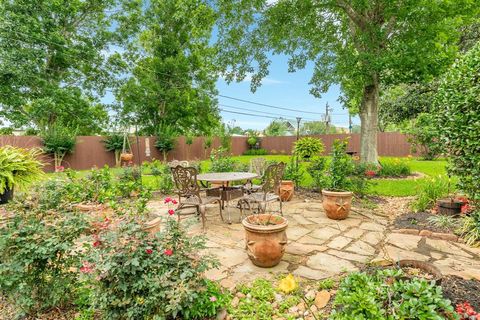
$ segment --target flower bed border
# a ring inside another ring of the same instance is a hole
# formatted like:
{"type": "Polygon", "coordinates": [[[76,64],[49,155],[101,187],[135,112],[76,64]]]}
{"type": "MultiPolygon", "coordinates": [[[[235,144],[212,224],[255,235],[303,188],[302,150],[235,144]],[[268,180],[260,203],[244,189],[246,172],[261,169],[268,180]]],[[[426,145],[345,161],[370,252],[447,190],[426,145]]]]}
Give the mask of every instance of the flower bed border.
{"type": "Polygon", "coordinates": [[[450,233],[447,233],[433,232],[429,230],[425,229],[420,230],[416,229],[408,229],[404,228],[402,229],[393,229],[392,232],[404,234],[416,235],[421,236],[427,237],[433,239],[451,241],[455,242],[464,243],[463,239],[454,234],[450,233]]]}

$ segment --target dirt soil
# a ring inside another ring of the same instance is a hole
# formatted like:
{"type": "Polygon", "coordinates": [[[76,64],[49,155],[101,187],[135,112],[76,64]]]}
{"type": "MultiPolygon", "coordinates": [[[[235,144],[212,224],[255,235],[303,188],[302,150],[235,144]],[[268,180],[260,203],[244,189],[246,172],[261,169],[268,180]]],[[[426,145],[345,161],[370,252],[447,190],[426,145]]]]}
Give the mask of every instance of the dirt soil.
{"type": "Polygon", "coordinates": [[[453,305],[467,301],[470,303],[475,310],[480,310],[480,281],[474,280],[466,280],[462,278],[454,276],[448,276],[443,278],[441,284],[443,291],[445,297],[452,301],[453,305]]]}
{"type": "Polygon", "coordinates": [[[409,213],[402,215],[398,216],[394,221],[394,228],[399,229],[408,229],[425,230],[423,229],[429,230],[433,232],[448,233],[452,233],[452,230],[445,228],[439,228],[434,226],[426,220],[433,215],[429,213],[423,212],[419,213],[409,213]]]}

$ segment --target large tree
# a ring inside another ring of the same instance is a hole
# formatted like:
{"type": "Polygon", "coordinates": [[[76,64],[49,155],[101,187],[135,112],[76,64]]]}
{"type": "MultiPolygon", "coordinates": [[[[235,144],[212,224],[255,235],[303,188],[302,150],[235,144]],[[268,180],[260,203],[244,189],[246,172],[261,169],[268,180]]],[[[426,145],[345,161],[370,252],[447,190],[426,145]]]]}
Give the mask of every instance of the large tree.
{"type": "Polygon", "coordinates": [[[109,82],[106,53],[113,36],[111,22],[118,3],[114,0],[12,0],[0,2],[0,115],[15,126],[33,126],[43,131],[57,124],[78,129],[80,134],[90,134],[100,131],[108,116],[104,106],[99,103],[103,91],[109,82]]]}
{"type": "Polygon", "coordinates": [[[127,71],[131,74],[117,93],[117,99],[123,103],[118,113],[126,122],[137,123],[143,134],[157,134],[166,126],[174,128],[179,134],[190,132],[197,134],[209,133],[219,122],[215,84],[218,74],[213,63],[214,50],[209,43],[215,19],[215,12],[204,0],[152,0],[143,5],[141,15],[138,19],[140,31],[133,40],[126,55],[133,69],[127,71]]]}
{"type": "Polygon", "coordinates": [[[332,84],[340,83],[343,94],[343,100],[352,111],[359,113],[361,121],[361,161],[377,163],[377,140],[379,95],[381,87],[404,82],[425,81],[440,73],[450,64],[456,53],[459,34],[459,26],[465,23],[463,14],[478,14],[478,4],[468,0],[437,0],[280,0],[276,1],[258,0],[217,0],[216,6],[220,13],[218,38],[219,62],[228,81],[241,80],[249,73],[254,73],[251,84],[253,92],[268,73],[270,54],[285,54],[289,56],[289,72],[305,67],[308,61],[314,61],[314,71],[310,82],[312,86],[311,93],[317,96],[327,91],[332,84]]]}

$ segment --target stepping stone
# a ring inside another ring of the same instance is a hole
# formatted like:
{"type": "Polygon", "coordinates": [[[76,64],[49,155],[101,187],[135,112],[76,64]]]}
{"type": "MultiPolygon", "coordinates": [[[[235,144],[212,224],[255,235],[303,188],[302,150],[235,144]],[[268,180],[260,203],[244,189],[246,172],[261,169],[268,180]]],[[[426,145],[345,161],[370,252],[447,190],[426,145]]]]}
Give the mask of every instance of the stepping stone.
{"type": "Polygon", "coordinates": [[[385,227],[383,225],[372,222],[363,222],[359,227],[364,230],[371,231],[383,232],[385,229],[385,227]]]}
{"type": "Polygon", "coordinates": [[[375,254],[376,249],[365,242],[360,240],[358,240],[347,248],[346,250],[351,252],[356,253],[363,255],[371,255],[375,254]]]}
{"type": "Polygon", "coordinates": [[[334,249],[341,249],[347,246],[352,240],[352,239],[345,237],[341,236],[337,236],[331,241],[327,244],[328,247],[334,249]]]}
{"type": "Polygon", "coordinates": [[[430,257],[411,251],[404,250],[393,246],[387,246],[385,247],[386,251],[386,254],[381,258],[386,258],[392,260],[392,261],[396,261],[404,259],[410,259],[423,261],[427,261],[431,258],[430,257]]]}
{"type": "Polygon", "coordinates": [[[293,271],[293,275],[313,280],[319,280],[328,278],[335,275],[329,272],[316,270],[309,268],[305,266],[300,266],[295,270],[293,271]]]}
{"type": "Polygon", "coordinates": [[[364,263],[368,262],[371,258],[371,257],[358,254],[351,253],[343,251],[333,250],[328,250],[327,253],[335,256],[342,259],[364,263]]]}
{"type": "Polygon", "coordinates": [[[323,240],[327,240],[341,233],[341,231],[335,228],[329,226],[319,229],[315,230],[309,235],[315,238],[323,240]]]}
{"type": "Polygon", "coordinates": [[[306,263],[309,268],[330,272],[334,274],[346,271],[356,271],[359,269],[352,264],[352,263],[347,260],[342,259],[325,253],[318,253],[308,258],[307,263],[306,263]]]}
{"type": "Polygon", "coordinates": [[[226,266],[228,268],[232,267],[241,263],[248,259],[248,258],[247,254],[245,250],[226,248],[225,246],[224,248],[218,249],[212,249],[211,248],[210,253],[217,256],[222,266],[226,266]]]}
{"type": "Polygon", "coordinates": [[[472,256],[447,241],[443,240],[438,240],[427,238],[426,239],[426,245],[427,245],[438,251],[446,253],[454,254],[454,255],[466,257],[471,258],[472,256]]]}
{"type": "Polygon", "coordinates": [[[227,271],[228,270],[224,267],[218,267],[220,268],[211,269],[205,272],[205,274],[206,278],[210,280],[217,281],[221,280],[227,277],[228,276],[227,271]]]}
{"type": "Polygon", "coordinates": [[[392,233],[387,236],[386,241],[388,243],[403,249],[408,250],[413,250],[417,249],[419,241],[423,238],[419,236],[405,234],[397,233],[392,233]]]}
{"type": "MultiPolygon", "coordinates": [[[[327,246],[318,245],[304,244],[296,242],[292,242],[292,243],[287,244],[285,252],[290,254],[297,255],[307,255],[315,251],[317,251],[321,252],[327,250],[327,246]]],[[[316,238],[314,241],[318,241],[316,238]]]]}
{"type": "Polygon", "coordinates": [[[348,237],[354,239],[358,239],[363,235],[365,231],[361,229],[355,227],[351,229],[343,234],[343,236],[348,237]]]}
{"type": "Polygon", "coordinates": [[[287,238],[293,240],[297,240],[301,238],[303,236],[312,231],[308,229],[298,226],[293,226],[295,227],[287,228],[286,232],[287,234],[287,238]]]}
{"type": "Polygon", "coordinates": [[[293,219],[299,223],[301,225],[307,225],[314,224],[316,223],[312,221],[307,219],[301,215],[299,214],[295,214],[294,216],[293,214],[293,219]]]}
{"type": "Polygon", "coordinates": [[[322,245],[328,240],[324,240],[312,237],[309,235],[307,235],[305,236],[296,241],[301,244],[318,245],[322,245]]]}
{"type": "Polygon", "coordinates": [[[364,235],[363,240],[373,246],[376,246],[384,237],[383,233],[379,232],[368,232],[364,235]]]}

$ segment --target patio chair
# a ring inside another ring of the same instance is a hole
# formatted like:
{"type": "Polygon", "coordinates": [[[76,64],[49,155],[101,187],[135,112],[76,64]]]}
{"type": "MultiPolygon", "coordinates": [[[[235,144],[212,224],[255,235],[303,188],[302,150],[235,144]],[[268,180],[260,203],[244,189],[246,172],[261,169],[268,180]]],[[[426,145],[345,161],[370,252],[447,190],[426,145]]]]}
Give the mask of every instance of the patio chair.
{"type": "MultiPolygon", "coordinates": [[[[257,174],[262,180],[265,170],[266,163],[267,163],[265,158],[253,158],[255,159],[251,159],[250,163],[249,172],[257,174]]],[[[245,192],[248,193],[253,193],[258,191],[261,190],[262,186],[260,185],[253,184],[252,180],[248,180],[243,186],[245,192]]]]}
{"type": "Polygon", "coordinates": [[[278,194],[278,190],[284,173],[285,165],[282,161],[281,163],[269,165],[265,171],[264,177],[264,181],[261,187],[261,191],[254,193],[247,194],[238,201],[238,206],[240,210],[240,221],[243,217],[243,213],[244,209],[252,210],[252,205],[256,205],[258,207],[256,209],[258,213],[265,213],[267,204],[271,202],[279,201],[280,214],[283,216],[282,205],[282,200],[278,194]]]}
{"type": "Polygon", "coordinates": [[[174,168],[180,165],[180,166],[185,167],[189,167],[189,162],[187,161],[172,160],[172,161],[167,163],[167,166],[171,168],[174,168]]]}
{"type": "Polygon", "coordinates": [[[196,208],[196,214],[201,215],[203,231],[205,231],[205,225],[206,217],[205,213],[207,204],[217,203],[219,204],[220,216],[223,221],[221,196],[201,196],[201,189],[197,182],[197,178],[198,172],[196,168],[190,167],[184,167],[179,165],[171,169],[174,182],[179,199],[177,210],[178,219],[180,222],[181,216],[187,215],[192,213],[182,213],[181,210],[187,208],[196,208]]]}

